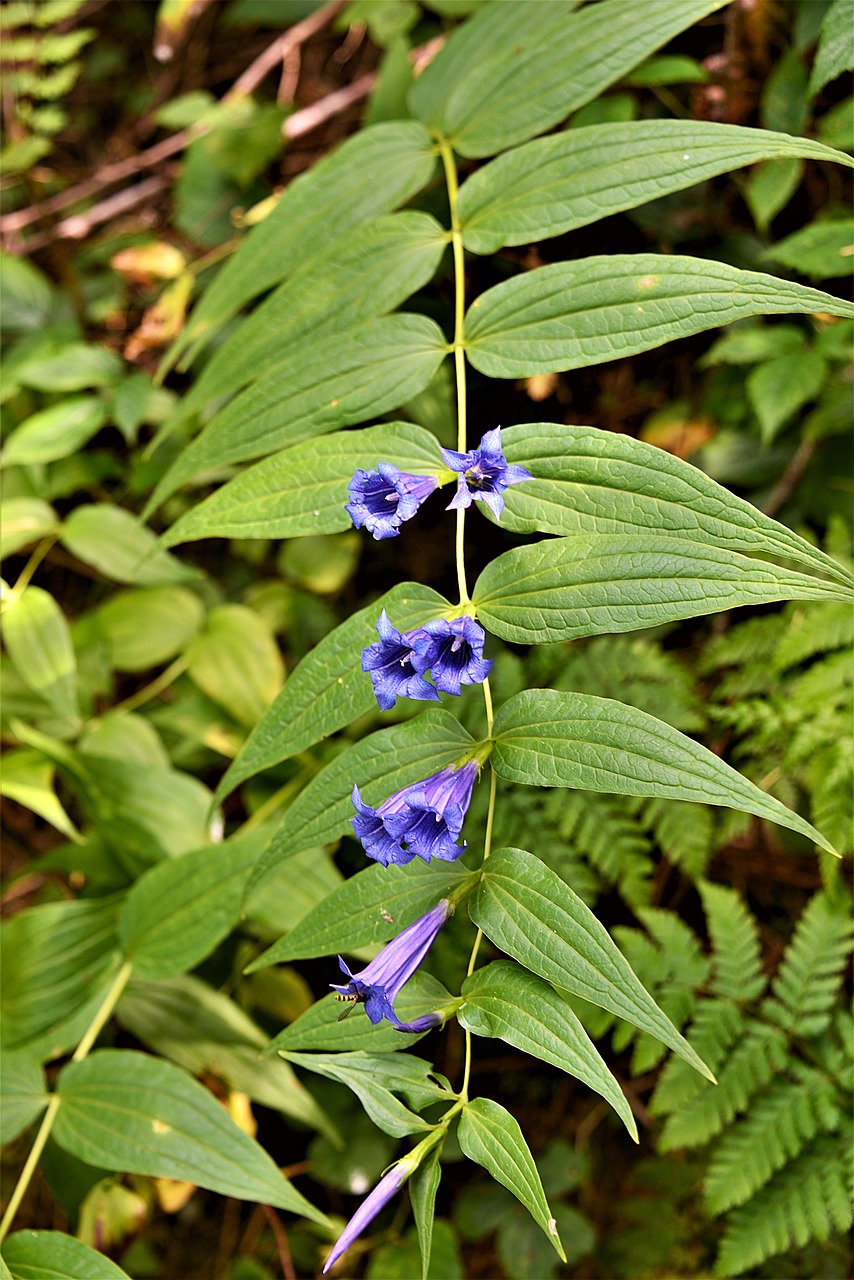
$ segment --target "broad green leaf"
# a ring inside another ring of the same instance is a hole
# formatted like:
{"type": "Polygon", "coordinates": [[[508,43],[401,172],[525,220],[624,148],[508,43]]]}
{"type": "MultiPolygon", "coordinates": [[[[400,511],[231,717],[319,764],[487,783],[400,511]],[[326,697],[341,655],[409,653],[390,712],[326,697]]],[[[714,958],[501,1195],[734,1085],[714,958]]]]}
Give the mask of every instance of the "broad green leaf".
{"type": "Polygon", "coordinates": [[[402,1103],[394,1094],[415,1084],[420,1091],[419,1103],[423,1106],[431,1102],[452,1102],[452,1094],[427,1080],[431,1065],[422,1060],[398,1054],[371,1054],[360,1052],[337,1054],[305,1054],[280,1049],[280,1056],[295,1065],[344,1084],[354,1092],[372,1121],[384,1132],[395,1137],[403,1137],[409,1134],[428,1131],[432,1126],[402,1103]]]}
{"type": "Polygon", "coordinates": [[[578,0],[561,0],[546,6],[538,3],[488,4],[457,32],[417,80],[408,100],[413,113],[435,132],[449,138],[458,154],[469,157],[488,156],[547,130],[610,86],[685,28],[722,6],[727,0],[681,0],[675,7],[671,0],[610,0],[574,13],[578,0]]]}
{"type": "Polygon", "coordinates": [[[112,897],[108,899],[68,901],[35,906],[5,922],[0,930],[3,982],[0,994],[0,1021],[4,1051],[29,1046],[43,1061],[75,1045],[93,1016],[92,1002],[97,1009],[119,963],[116,929],[120,898],[112,897]],[[67,1019],[83,1020],[78,1030],[68,1024],[67,1019]]]}
{"type": "Polygon", "coordinates": [[[302,659],[220,783],[215,798],[218,803],[244,780],[307,748],[377,706],[370,678],[361,670],[361,651],[377,639],[376,623],[384,607],[393,625],[402,631],[412,630],[444,615],[451,605],[430,588],[414,583],[402,583],[331,631],[302,659]]]}
{"type": "Polygon", "coordinates": [[[28,1230],[15,1233],[3,1244],[3,1259],[8,1266],[13,1280],[130,1280],[125,1272],[108,1258],[74,1237],[59,1231],[28,1230]]]}
{"type": "Polygon", "coordinates": [[[226,603],[210,612],[204,629],[191,643],[187,650],[189,676],[213,701],[222,706],[240,723],[251,727],[259,722],[281,689],[284,677],[284,664],[270,627],[259,614],[244,605],[226,603]]]}
{"type": "Polygon", "coordinates": [[[249,300],[280,282],[318,250],[365,222],[406,202],[429,182],[436,165],[432,141],[423,126],[414,122],[392,122],[360,131],[294,181],[268,217],[247,236],[239,251],[223,268],[194,311],[184,332],[169,352],[163,368],[169,369],[193,343],[197,349],[249,300]]]}
{"type": "Polygon", "coordinates": [[[58,517],[52,507],[42,499],[20,496],[5,498],[0,511],[0,559],[7,557],[53,532],[59,523],[58,517]]]}
{"type": "Polygon", "coordinates": [[[670,340],[711,329],[751,315],[794,313],[854,316],[853,305],[825,293],[765,274],[742,270],[714,261],[678,256],[615,254],[544,266],[494,286],[474,301],[466,315],[466,352],[474,368],[495,378],[518,378],[540,373],[588,366],[655,348],[670,340]]]}
{"type": "Polygon", "coordinates": [[[349,482],[356,469],[373,470],[379,461],[391,461],[404,472],[435,475],[445,470],[434,435],[419,426],[405,422],[392,422],[358,430],[338,432],[324,438],[304,442],[264,459],[216,490],[210,497],[183,515],[162,537],[162,544],[168,546],[205,537],[222,536],[245,538],[290,538],[343,531],[353,526],[345,507],[349,482]]]}
{"type": "Polygon", "coordinates": [[[6,1144],[14,1140],[41,1114],[49,1099],[45,1078],[39,1057],[26,1049],[16,1050],[5,1048],[0,1059],[0,1143],[6,1144]]]}
{"type": "Polygon", "coordinates": [[[786,207],[800,186],[804,171],[803,161],[795,158],[778,158],[764,163],[750,172],[742,188],[745,201],[759,230],[766,236],[771,223],[780,211],[786,207]]]}
{"type": "Polygon", "coordinates": [[[458,1140],[465,1155],[485,1168],[494,1179],[506,1187],[519,1199],[545,1233],[561,1259],[566,1260],[555,1220],[549,1207],[535,1163],[516,1119],[497,1102],[486,1098],[475,1098],[463,1108],[458,1130],[458,1140]]]}
{"type": "Polygon", "coordinates": [[[179,407],[180,418],[258,378],[280,361],[283,352],[299,342],[303,351],[320,336],[350,328],[356,322],[388,313],[428,282],[437,269],[449,235],[428,213],[404,212],[378,218],[343,236],[304,264],[276,289],[236,331],[218,348],[179,407]]]}
{"type": "Polygon", "coordinates": [[[88,722],[78,744],[81,754],[112,758],[147,766],[171,768],[171,759],[153,723],[142,714],[116,709],[97,719],[88,722]]]}
{"type": "MultiPolygon", "coordinates": [[[[247,929],[260,940],[278,939],[282,934],[295,928],[303,918],[342,884],[344,878],[338,870],[326,848],[318,847],[296,855],[285,862],[259,886],[243,900],[243,914],[247,929]]],[[[265,826],[265,842],[268,842],[277,820],[274,816],[265,826]]]]}
{"type": "Polygon", "coordinates": [[[442,899],[461,886],[473,873],[454,864],[425,864],[418,860],[407,867],[371,865],[340,885],[301,920],[298,925],[249,966],[248,973],[275,963],[345,952],[388,941],[442,899]]]}
{"type": "Polygon", "coordinates": [[[19,425],[8,437],[0,457],[0,466],[21,465],[50,462],[74,454],[103,426],[107,418],[106,407],[99,398],[91,396],[70,397],[34,414],[19,425]]]}
{"type": "Polygon", "coordinates": [[[759,422],[762,440],[768,444],[774,439],[783,425],[800,409],[819,395],[825,380],[827,366],[821,355],[815,351],[803,351],[795,354],[785,355],[761,364],[750,372],[746,382],[748,398],[759,422]]]}
{"type": "Polygon", "coordinates": [[[355,424],[397,407],[426,387],[447,352],[447,343],[435,322],[424,316],[400,314],[360,323],[346,331],[320,338],[307,349],[297,346],[220,412],[177,459],[149,501],[147,512],[155,508],[182,483],[213,467],[219,470],[226,464],[251,460],[343,426],[355,424]]]}
{"type": "Polygon", "coordinates": [[[43,328],[50,318],[53,307],[53,291],[47,277],[34,265],[24,258],[3,251],[0,255],[0,292],[3,298],[2,318],[0,325],[3,333],[35,332],[43,328]]]}
{"type": "Polygon", "coordinates": [[[307,785],[287,812],[268,848],[259,861],[249,884],[249,891],[281,860],[312,846],[330,842],[350,831],[350,820],[354,813],[351,797],[354,784],[358,784],[366,803],[376,805],[402,787],[418,782],[470,755],[474,741],[454,716],[443,710],[436,709],[425,712],[406,723],[377,732],[342,751],[307,785]]]}
{"type": "Polygon", "coordinates": [[[30,584],[19,594],[14,592],[6,598],[3,613],[3,634],[8,653],[18,673],[28,687],[42,698],[61,716],[77,720],[80,714],[76,685],[76,661],[68,624],[58,604],[50,593],[30,584]]]}
{"type": "Polygon", "coordinates": [[[721,549],[690,544],[683,539],[651,535],[602,535],[592,538],[570,537],[539,542],[503,553],[484,569],[474,588],[473,600],[480,623],[503,639],[521,643],[543,643],[632,630],[737,607],[787,599],[850,600],[850,589],[721,549]]]}
{"type": "MultiPolygon", "coordinates": [[[[340,1022],[341,1004],[330,994],[313,1005],[279,1033],[269,1047],[274,1050],[301,1051],[317,1050],[334,1051],[362,1050],[371,1053],[392,1052],[410,1047],[428,1033],[415,1034],[398,1032],[390,1023],[371,1024],[362,1008],[340,1022]]],[[[448,1004],[451,998],[445,988],[432,976],[419,970],[403,988],[395,1000],[395,1010],[402,1021],[408,1021],[448,1004]]],[[[330,964],[330,979],[341,977],[337,967],[330,964]]]]}
{"type": "Polygon", "coordinates": [[[441,1179],[441,1168],[440,1159],[442,1147],[441,1142],[431,1150],[415,1171],[409,1181],[409,1195],[417,1230],[419,1249],[421,1257],[421,1280],[428,1280],[432,1250],[436,1195],[441,1179]]]}
{"type": "Polygon", "coordinates": [[[136,589],[119,593],[108,600],[96,613],[97,626],[109,649],[111,666],[120,671],[143,671],[168,661],[185,648],[201,628],[206,612],[198,597],[184,587],[173,586],[136,589]]]}
{"type": "Polygon", "coordinates": [[[851,585],[851,576],[841,565],[789,529],[712,480],[705,472],[659,448],[623,435],[589,427],[533,422],[502,430],[502,446],[509,461],[527,466],[535,479],[508,488],[500,524],[516,532],[574,535],[650,533],[666,535],[760,557],[774,556],[851,585]]]}
{"type": "Polygon", "coordinates": [[[661,1041],[706,1077],[712,1078],[705,1065],[644,988],[602,924],[563,880],[531,853],[507,847],[493,853],[485,867],[482,879],[470,902],[470,917],[499,949],[548,982],[622,1018],[661,1041]]]}
{"type": "Polygon", "coordinates": [[[854,68],[854,35],[852,29],[850,5],[849,0],[834,0],[822,24],[818,48],[809,83],[810,97],[814,96],[844,71],[854,68]]]}
{"type": "Polygon", "coordinates": [[[512,697],[497,713],[494,732],[496,744],[490,761],[499,777],[529,785],[562,786],[627,795],[645,795],[719,805],[754,814],[796,831],[832,853],[834,849],[814,827],[743,777],[712,752],[646,712],[614,700],[591,695],[550,690],[527,690],[512,697]]]}
{"type": "Polygon", "coordinates": [[[54,789],[54,764],[35,751],[10,751],[4,752],[0,772],[0,794],[23,805],[44,819],[72,840],[80,840],[80,835],[59,800],[54,789]]]}
{"type": "Polygon", "coordinates": [[[107,503],[77,506],[62,525],[61,540],[67,550],[85,563],[97,569],[108,578],[117,582],[156,586],[184,581],[198,576],[197,572],[157,546],[156,536],[141,524],[131,512],[107,503]]]}
{"type": "Polygon", "coordinates": [[[574,1013],[546,982],[509,961],[501,960],[478,970],[463,983],[464,1002],[457,1014],[463,1027],[477,1035],[500,1038],[529,1054],[563,1070],[585,1083],[608,1101],[623,1121],[634,1140],[638,1141],[637,1128],[629,1105],[616,1080],[597,1051],[574,1013]]]}
{"type": "Polygon", "coordinates": [[[119,925],[119,938],[125,954],[133,962],[135,975],[145,978],[168,978],[190,970],[207,957],[238,923],[247,878],[263,847],[263,841],[252,833],[217,846],[201,848],[180,858],[163,862],[143,874],[128,894],[119,925]]]}
{"type": "Polygon", "coordinates": [[[25,368],[19,371],[18,378],[24,385],[46,392],[72,392],[91,387],[106,387],[114,385],[120,377],[124,367],[118,354],[104,345],[94,345],[78,342],[65,344],[57,351],[29,360],[25,368]]]}
{"type": "Polygon", "coordinates": [[[289,1066],[281,1060],[264,1054],[269,1042],[267,1035],[232,999],[193,976],[186,975],[158,982],[132,977],[116,1010],[117,1020],[145,1045],[196,1075],[213,1074],[257,1102],[324,1133],[335,1143],[341,1141],[337,1131],[289,1066]],[[193,1036],[186,1034],[189,1026],[193,1027],[193,1036]]]}
{"type": "Polygon", "coordinates": [[[775,156],[812,158],[854,167],[854,161],[846,153],[785,134],[724,124],[676,119],[639,121],[583,127],[536,140],[504,154],[471,175],[460,189],[459,212],[465,246],[476,253],[489,254],[504,246],[538,242],[683,189],[721,173],[775,156]]]}
{"type": "Polygon", "coordinates": [[[830,218],[808,225],[767,249],[761,257],[781,264],[801,274],[822,280],[850,274],[854,269],[854,227],[850,218],[830,218]]]}
{"type": "Polygon", "coordinates": [[[178,1067],[144,1054],[126,1050],[98,1050],[84,1060],[66,1066],[59,1075],[56,1090],[61,1102],[52,1134],[58,1145],[90,1164],[119,1171],[184,1180],[222,1194],[283,1208],[326,1227],[328,1221],[282,1175],[266,1152],[236,1125],[223,1106],[204,1088],[178,1067]]]}

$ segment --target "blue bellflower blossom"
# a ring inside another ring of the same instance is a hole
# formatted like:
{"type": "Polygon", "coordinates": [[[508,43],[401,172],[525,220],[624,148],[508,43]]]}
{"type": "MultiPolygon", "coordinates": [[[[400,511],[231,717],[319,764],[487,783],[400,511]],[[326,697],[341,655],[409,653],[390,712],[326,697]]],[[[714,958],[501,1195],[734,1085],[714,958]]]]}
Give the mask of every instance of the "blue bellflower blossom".
{"type": "Polygon", "coordinates": [[[492,660],[483,658],[485,632],[469,615],[452,620],[442,619],[429,623],[419,631],[409,633],[407,637],[413,645],[412,665],[420,675],[429,670],[438,690],[460,696],[462,685],[481,683],[485,680],[492,666],[492,660]]]}
{"type": "Polygon", "coordinates": [[[418,1033],[442,1024],[443,1018],[440,1012],[427,1013],[409,1023],[402,1023],[393,1010],[394,1001],[400,990],[417,970],[452,910],[450,900],[444,899],[397,935],[364,970],[354,975],[339,955],[339,966],[349,980],[346,984],[330,984],[338,1000],[365,1004],[365,1012],[374,1026],[386,1018],[400,1032],[418,1033]]]}
{"type": "Polygon", "coordinates": [[[466,845],[455,843],[461,831],[479,768],[477,761],[471,759],[458,768],[446,767],[425,780],[402,789],[375,808],[363,803],[358,786],[353,787],[352,799],[357,812],[350,822],[368,857],[385,865],[407,865],[417,855],[428,863],[434,858],[454,862],[464,852],[466,845]]]}
{"type": "Polygon", "coordinates": [[[430,641],[418,632],[403,635],[391,624],[384,609],[377,623],[377,629],[380,639],[363,650],[361,661],[362,670],[370,674],[379,708],[386,711],[394,706],[397,696],[406,696],[416,699],[438,701],[438,692],[415,667],[414,660],[419,649],[426,651],[430,641]]]}
{"type": "Polygon", "coordinates": [[[503,493],[509,485],[533,478],[527,469],[519,465],[508,463],[501,449],[500,436],[500,426],[485,433],[478,448],[464,453],[443,448],[441,452],[446,465],[452,470],[459,473],[458,489],[447,510],[469,507],[473,500],[482,501],[488,505],[496,519],[500,518],[504,505],[503,493]]]}
{"type": "Polygon", "coordinates": [[[380,462],[376,471],[356,470],[348,486],[351,500],[345,506],[356,528],[365,527],[376,540],[397,536],[401,524],[414,516],[422,503],[439,485],[436,476],[418,476],[403,472],[392,464],[380,462]]]}
{"type": "Polygon", "coordinates": [[[339,1237],[327,1258],[323,1268],[323,1274],[327,1273],[350,1246],[385,1206],[394,1197],[417,1166],[408,1157],[393,1166],[383,1176],[380,1181],[359,1207],[339,1237]]]}

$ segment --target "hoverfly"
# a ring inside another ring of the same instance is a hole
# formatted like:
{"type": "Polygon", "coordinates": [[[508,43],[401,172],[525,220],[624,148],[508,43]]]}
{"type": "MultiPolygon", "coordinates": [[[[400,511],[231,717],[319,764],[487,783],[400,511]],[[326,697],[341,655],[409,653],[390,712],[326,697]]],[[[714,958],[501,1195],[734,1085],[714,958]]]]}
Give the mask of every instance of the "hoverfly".
{"type": "Polygon", "coordinates": [[[357,1004],[361,1002],[359,994],[335,992],[334,997],[336,1001],[346,1003],[347,1007],[340,1012],[337,1021],[340,1022],[344,1020],[350,1015],[357,1004]]]}

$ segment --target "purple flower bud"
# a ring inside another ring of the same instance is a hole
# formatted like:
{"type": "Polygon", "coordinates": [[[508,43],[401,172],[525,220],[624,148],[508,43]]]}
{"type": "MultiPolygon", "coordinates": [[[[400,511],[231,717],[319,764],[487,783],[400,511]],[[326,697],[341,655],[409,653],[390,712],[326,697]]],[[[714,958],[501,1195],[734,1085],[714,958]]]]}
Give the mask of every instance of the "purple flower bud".
{"type": "Polygon", "coordinates": [[[412,1167],[406,1160],[395,1165],[385,1173],[380,1181],[359,1207],[336,1242],[327,1258],[323,1268],[323,1274],[327,1273],[335,1263],[400,1189],[412,1172],[412,1167]]]}
{"type": "Polygon", "coordinates": [[[331,984],[338,1000],[363,1003],[369,1020],[375,1025],[385,1018],[399,1031],[416,1033],[442,1024],[441,1013],[435,1012],[423,1015],[410,1023],[402,1023],[395,1014],[393,1006],[397,994],[418,968],[452,910],[449,900],[444,899],[395,937],[363,971],[354,975],[339,955],[339,965],[349,980],[346,984],[331,984]]]}
{"type": "Polygon", "coordinates": [[[472,759],[456,769],[447,767],[423,781],[409,786],[393,794],[376,809],[362,802],[358,787],[354,787],[352,797],[357,813],[351,823],[368,856],[384,865],[407,865],[416,855],[428,862],[433,858],[454,862],[464,851],[466,846],[454,843],[461,831],[479,766],[472,759]]]}
{"type": "Polygon", "coordinates": [[[377,623],[377,629],[380,640],[363,649],[361,662],[362,670],[370,674],[376,698],[380,709],[387,710],[394,706],[397,696],[405,696],[422,700],[438,700],[437,690],[415,669],[414,660],[419,649],[426,650],[430,643],[429,638],[415,632],[405,636],[394,628],[383,610],[377,623]]]}
{"type": "Polygon", "coordinates": [[[413,645],[412,666],[421,675],[429,669],[437,690],[457,695],[461,694],[461,685],[483,683],[492,667],[492,660],[482,658],[485,636],[484,630],[468,615],[450,621],[442,619],[429,623],[420,631],[408,633],[407,638],[413,645]],[[426,636],[428,643],[423,643],[426,636]]]}
{"type": "Polygon", "coordinates": [[[356,528],[366,527],[376,540],[397,536],[401,524],[414,516],[422,503],[437,486],[439,482],[435,476],[417,476],[403,472],[392,464],[380,462],[376,471],[356,470],[349,484],[350,503],[344,504],[356,528]]]}
{"type": "Polygon", "coordinates": [[[510,485],[533,477],[527,469],[519,465],[508,463],[501,449],[499,427],[485,433],[478,448],[464,453],[443,448],[441,452],[446,465],[452,470],[460,473],[456,495],[449,505],[448,510],[468,507],[474,499],[488,504],[496,519],[500,517],[504,506],[503,491],[510,485]]]}

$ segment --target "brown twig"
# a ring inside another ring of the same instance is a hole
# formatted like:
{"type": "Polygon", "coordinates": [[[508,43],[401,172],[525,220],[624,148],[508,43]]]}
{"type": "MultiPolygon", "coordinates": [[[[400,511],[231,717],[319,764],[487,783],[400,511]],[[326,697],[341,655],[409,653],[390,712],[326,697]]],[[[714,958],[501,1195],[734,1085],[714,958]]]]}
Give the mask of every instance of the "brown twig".
{"type": "Polygon", "coordinates": [[[339,0],[334,1],[313,13],[277,38],[247,69],[238,79],[224,97],[224,101],[229,102],[241,97],[249,96],[268,73],[285,59],[290,52],[306,41],[339,12],[343,5],[339,0]]]}
{"type": "Polygon", "coordinates": [[[351,84],[333,92],[317,102],[285,119],[281,130],[285,138],[291,140],[302,136],[366,97],[375,83],[375,73],[367,73],[351,84]]]}
{"type": "Polygon", "coordinates": [[[282,1269],[284,1280],[297,1280],[297,1275],[293,1263],[286,1234],[278,1216],[270,1206],[262,1206],[264,1215],[273,1232],[282,1269]]]}
{"type": "Polygon", "coordinates": [[[788,465],[782,477],[772,491],[762,509],[767,516],[774,516],[789,498],[799,482],[805,470],[812,458],[818,446],[818,442],[814,440],[803,440],[799,446],[788,465]]]}

